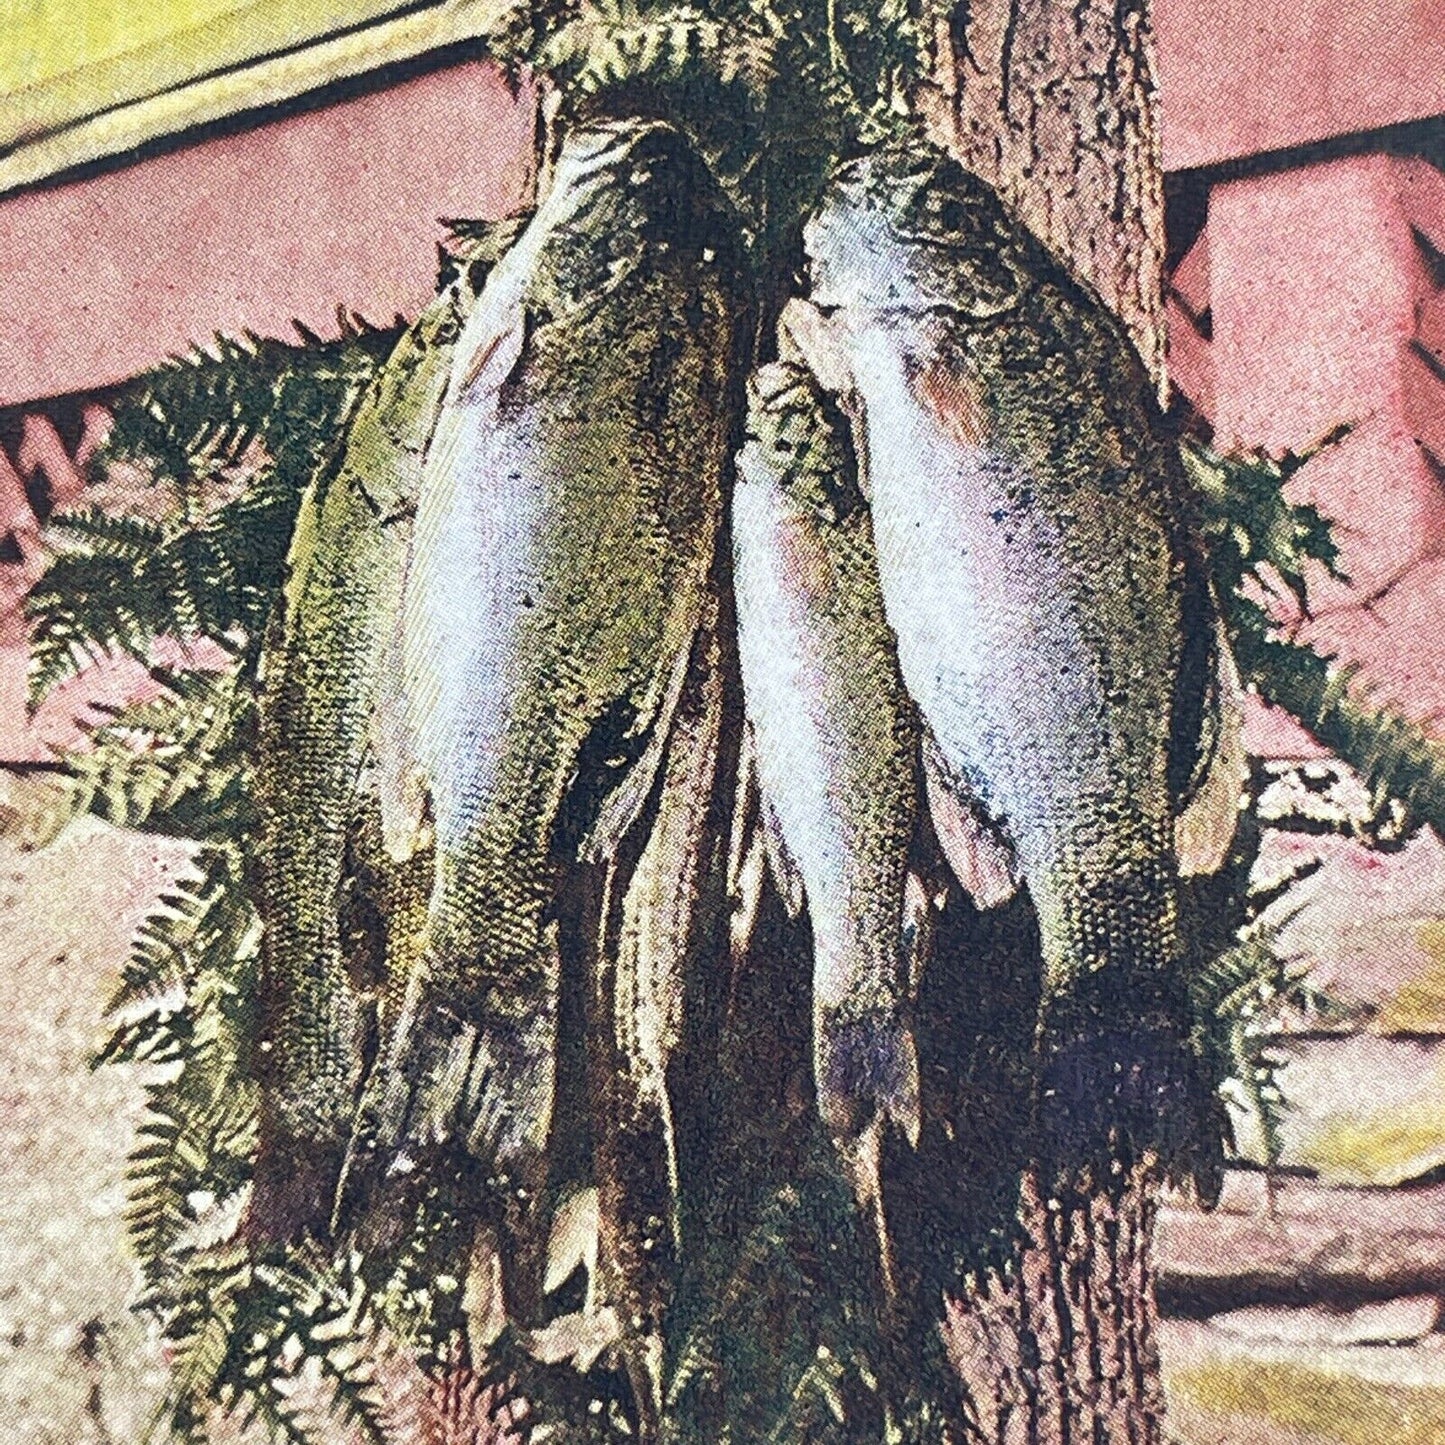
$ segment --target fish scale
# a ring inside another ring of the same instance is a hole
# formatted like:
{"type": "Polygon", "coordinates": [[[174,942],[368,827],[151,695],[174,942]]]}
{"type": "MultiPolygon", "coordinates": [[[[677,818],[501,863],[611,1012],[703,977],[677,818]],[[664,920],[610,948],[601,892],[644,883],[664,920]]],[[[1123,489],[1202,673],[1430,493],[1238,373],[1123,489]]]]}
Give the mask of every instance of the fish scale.
{"type": "Polygon", "coordinates": [[[733,507],[734,567],[743,689],[761,792],[778,819],[782,845],[802,881],[814,941],[813,1032],[817,1102],[860,1202],[874,1217],[885,1279],[891,1284],[890,1249],[882,1215],[878,1152],[885,1120],[915,1140],[919,1125],[918,1066],[908,1015],[904,895],[917,813],[918,739],[885,612],[871,527],[839,437],[824,414],[821,395],[806,368],[784,362],[761,367],[750,384],[749,439],[739,458],[733,507]]]}
{"type": "Polygon", "coordinates": [[[1117,1126],[1142,1138],[1163,1138],[1183,1117],[1169,1101],[1200,1092],[1187,1041],[1175,832],[1179,751],[1200,741],[1176,736],[1180,719],[1199,713],[1184,666],[1186,633],[1215,628],[1206,588],[1191,587],[1186,479],[1154,407],[1149,380],[1115,320],[1006,211],[989,188],[933,147],[913,140],[840,166],[804,235],[812,287],[795,329],[814,368],[839,394],[854,419],[888,619],[897,633],[900,668],[961,803],[981,810],[1011,843],[1040,922],[1044,975],[1042,1096],[1060,1148],[1093,1150],[1117,1126]]]}
{"type": "Polygon", "coordinates": [[[439,864],[418,970],[363,1103],[351,1185],[359,1190],[421,1149],[458,1142],[535,1199],[551,1122],[560,959],[547,913],[558,883],[554,839],[562,807],[578,790],[621,781],[577,776],[594,729],[620,717],[624,764],[657,726],[666,680],[693,644],[715,548],[732,423],[730,370],[738,315],[728,213],[678,133],[663,124],[627,122],[577,129],[565,141],[547,199],[490,277],[459,344],[448,396],[423,479],[402,627],[412,749],[432,800],[439,864]],[[469,1061],[440,1078],[441,1062],[461,1052],[469,1061]]]}

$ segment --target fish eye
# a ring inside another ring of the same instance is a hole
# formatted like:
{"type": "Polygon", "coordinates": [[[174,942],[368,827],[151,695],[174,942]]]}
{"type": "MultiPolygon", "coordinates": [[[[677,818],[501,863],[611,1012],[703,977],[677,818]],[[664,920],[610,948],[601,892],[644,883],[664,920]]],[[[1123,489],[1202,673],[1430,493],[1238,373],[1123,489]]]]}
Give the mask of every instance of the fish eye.
{"type": "Polygon", "coordinates": [[[943,200],[940,205],[938,219],[943,228],[950,232],[957,232],[965,229],[967,222],[967,208],[956,198],[950,197],[943,200]]]}

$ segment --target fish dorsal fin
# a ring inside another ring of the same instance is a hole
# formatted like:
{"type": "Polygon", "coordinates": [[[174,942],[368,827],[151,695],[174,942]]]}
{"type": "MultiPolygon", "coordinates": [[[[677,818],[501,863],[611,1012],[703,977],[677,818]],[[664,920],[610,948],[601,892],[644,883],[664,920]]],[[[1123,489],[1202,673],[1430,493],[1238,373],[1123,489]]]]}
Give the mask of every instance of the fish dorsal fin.
{"type": "Polygon", "coordinates": [[[765,794],[760,799],[759,818],[767,862],[789,917],[795,919],[801,915],[806,902],[803,877],[787,846],[781,823],[771,802],[765,794]]]}
{"type": "Polygon", "coordinates": [[[735,968],[746,955],[750,947],[761,903],[767,867],[766,852],[759,816],[758,782],[752,751],[751,729],[743,726],[727,870],[727,895],[730,907],[730,957],[735,968]]]}
{"type": "Polygon", "coordinates": [[[1016,853],[965,781],[956,777],[943,761],[930,732],[924,732],[923,765],[927,799],[934,830],[952,872],[980,910],[1001,906],[1015,896],[1021,883],[1016,853]]]}
{"type": "Polygon", "coordinates": [[[831,319],[816,306],[805,300],[794,298],[785,304],[778,322],[779,353],[781,360],[806,366],[823,390],[836,395],[846,395],[856,389],[846,349],[834,338],[831,319]]]}

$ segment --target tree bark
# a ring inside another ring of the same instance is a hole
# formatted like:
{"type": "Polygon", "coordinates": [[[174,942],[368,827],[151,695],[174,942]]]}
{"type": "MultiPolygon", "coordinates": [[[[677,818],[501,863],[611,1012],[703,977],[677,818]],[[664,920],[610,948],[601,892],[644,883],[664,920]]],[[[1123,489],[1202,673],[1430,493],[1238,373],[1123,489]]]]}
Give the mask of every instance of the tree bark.
{"type": "Polygon", "coordinates": [[[1164,360],[1163,274],[1165,250],[1163,184],[1148,0],[964,0],[938,20],[934,41],[934,81],[919,97],[920,108],[936,137],[972,171],[994,186],[1020,217],[1120,317],[1152,376],[1162,384],[1164,360]]]}
{"type": "MultiPolygon", "coordinates": [[[[1148,0],[965,0],[937,22],[933,79],[918,101],[933,136],[999,192],[1020,218],[1120,319],[1164,395],[1163,269],[1165,250],[1163,189],[1148,0]]],[[[1163,1438],[1164,1403],[1157,1346],[1157,1310],[1151,1239],[1159,1187],[1158,1168],[1148,1159],[1105,1180],[1053,1181],[1034,1165],[1024,1170],[1017,1195],[1017,1232],[1009,1248],[970,1275],[947,1307],[944,1337],[963,1387],[967,1434],[991,1445],[1157,1445],[1163,1438]]]]}
{"type": "Polygon", "coordinates": [[[1152,1247],[1157,1185],[1148,1167],[1131,1170],[1120,1188],[1097,1190],[1085,1186],[1063,1198],[1045,1195],[1036,1172],[1025,1173],[1021,1190],[1020,1224],[1024,1233],[1004,1268],[970,1276],[960,1297],[949,1304],[944,1330],[946,1346],[965,1390],[966,1427],[977,1439],[1004,1445],[1062,1445],[1066,1442],[1153,1445],[1161,1439],[1164,1408],[1159,1370],[1152,1247]]]}

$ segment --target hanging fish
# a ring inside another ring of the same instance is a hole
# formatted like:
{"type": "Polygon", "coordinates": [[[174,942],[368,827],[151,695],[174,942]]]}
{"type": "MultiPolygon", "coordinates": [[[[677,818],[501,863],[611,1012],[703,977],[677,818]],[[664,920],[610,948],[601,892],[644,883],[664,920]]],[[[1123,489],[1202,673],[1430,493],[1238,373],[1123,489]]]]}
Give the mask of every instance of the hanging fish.
{"type": "MultiPolygon", "coordinates": [[[[579,127],[564,141],[546,198],[488,279],[458,343],[443,410],[425,468],[406,581],[402,628],[408,752],[424,784],[436,846],[436,879],[416,970],[364,1097],[341,1203],[344,1218],[382,1181],[403,1178],[441,1151],[476,1161],[512,1235],[533,1241],[554,1100],[560,960],[553,906],[560,861],[575,854],[588,825],[619,833],[648,794],[649,742],[667,731],[706,601],[735,416],[730,379],[741,307],[730,218],[702,166],[676,131],[661,123],[623,122],[579,127]]],[[[531,1258],[520,1260],[514,1281],[521,1318],[537,1308],[531,1258]]]]}
{"type": "Polygon", "coordinates": [[[780,846],[802,887],[814,938],[813,1023],[817,1103],[862,1204],[874,1214],[886,1280],[893,1283],[878,1175],[882,1127],[890,1121],[915,1143],[919,1127],[918,1066],[909,1021],[905,896],[917,811],[917,735],[884,609],[870,522],[840,437],[824,413],[821,395],[806,368],[780,361],[760,368],[750,383],[748,439],[739,457],[733,508],[734,577],[744,698],[763,802],[774,818],[780,846]]]}
{"type": "Polygon", "coordinates": [[[601,929],[592,973],[587,1034],[602,1295],[625,1323],[618,1347],[631,1382],[640,1440],[656,1440],[663,1416],[667,1326],[679,1286],[684,1248],[700,1248],[687,1232],[697,1215],[698,1179],[685,1179],[682,1143],[689,1134],[688,1099],[674,1099],[673,1062],[697,1024],[687,1016],[712,981],[725,977],[727,967],[725,822],[733,785],[724,758],[728,706],[737,683],[726,661],[716,604],[704,615],[654,786],[634,842],[595,852],[608,860],[601,929]]]}
{"type": "Polygon", "coordinates": [[[1181,979],[1175,820],[1199,747],[1199,680],[1185,664],[1189,637],[1213,638],[1215,625],[1185,528],[1186,486],[1176,449],[1164,437],[1145,372],[1114,319],[1013,220],[990,189],[940,152],[919,143],[889,147],[840,167],[806,232],[811,304],[791,309],[791,327],[821,377],[845,393],[856,417],[861,472],[871,507],[883,593],[903,675],[929,731],[934,759],[931,793],[954,801],[962,829],[972,817],[1008,843],[1040,920],[1044,968],[1045,1089],[1062,1138],[1082,1111],[1125,1127],[1150,1135],[1167,1094],[1194,1086],[1180,1033],[1188,1026],[1181,979]]]}
{"type": "Polygon", "coordinates": [[[301,507],[288,561],[288,579],[262,659],[256,785],[260,822],[255,850],[256,896],[263,923],[259,1066],[263,1084],[259,1152],[248,1228],[256,1238],[291,1238],[325,1228],[351,1127],[375,1010],[358,986],[342,929],[350,835],[382,708],[423,455],[439,415],[455,343],[473,298],[470,270],[453,281],[400,340],[356,406],[341,455],[313,484],[301,507]]]}

